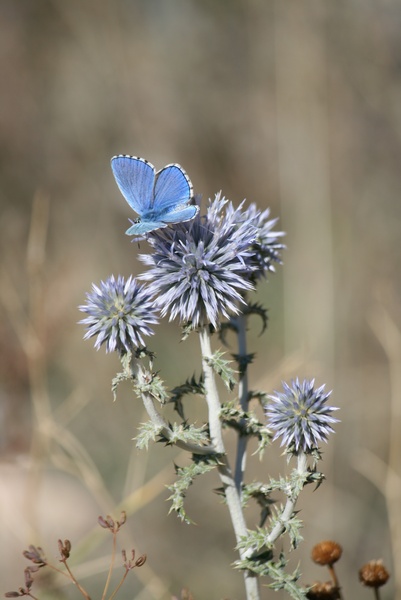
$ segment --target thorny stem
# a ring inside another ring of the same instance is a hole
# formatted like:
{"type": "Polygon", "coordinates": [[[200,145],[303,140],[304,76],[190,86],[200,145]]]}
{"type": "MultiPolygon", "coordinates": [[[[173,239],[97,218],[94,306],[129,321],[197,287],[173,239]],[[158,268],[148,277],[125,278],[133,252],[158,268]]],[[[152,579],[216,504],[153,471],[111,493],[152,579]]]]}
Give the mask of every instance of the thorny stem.
{"type": "MultiPolygon", "coordinates": [[[[225,496],[231,519],[237,543],[243,538],[248,535],[246,524],[243,513],[239,492],[236,486],[225,450],[220,417],[221,406],[217,389],[214,372],[207,360],[212,354],[209,332],[205,326],[200,331],[200,340],[205,388],[208,407],[210,434],[211,440],[216,452],[221,456],[218,466],[219,475],[224,488],[225,496]]],[[[257,577],[246,569],[244,576],[247,600],[259,600],[259,586],[257,577]]],[[[245,551],[240,549],[240,555],[241,559],[245,559],[245,551]]]]}
{"type": "MultiPolygon", "coordinates": [[[[247,456],[246,452],[248,437],[240,434],[238,438],[235,472],[235,481],[238,492],[241,493],[241,489],[245,472],[247,456]]],[[[236,319],[238,343],[238,353],[240,357],[244,357],[246,354],[246,331],[247,317],[241,313],[236,319]]],[[[243,412],[248,411],[248,375],[246,369],[239,381],[239,393],[240,405],[243,412]]],[[[244,420],[240,420],[240,426],[244,424],[244,420]]]]}
{"type": "MultiPolygon", "coordinates": [[[[269,535],[266,540],[266,544],[273,544],[285,530],[287,524],[294,512],[298,496],[292,491],[287,500],[281,516],[269,535]]],[[[296,471],[300,476],[304,476],[307,472],[307,458],[305,453],[301,451],[297,457],[297,466],[296,471]]]]}

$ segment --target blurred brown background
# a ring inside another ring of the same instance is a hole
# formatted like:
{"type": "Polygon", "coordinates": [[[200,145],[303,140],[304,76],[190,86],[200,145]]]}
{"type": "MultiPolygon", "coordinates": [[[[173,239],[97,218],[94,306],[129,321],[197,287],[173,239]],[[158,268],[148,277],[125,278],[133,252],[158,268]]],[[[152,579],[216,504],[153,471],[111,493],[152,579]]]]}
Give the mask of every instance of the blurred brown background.
{"type": "MultiPolygon", "coordinates": [[[[242,576],[231,570],[234,540],[223,505],[211,491],[219,484],[213,474],[196,483],[188,494],[187,510],[197,525],[187,526],[168,513],[166,485],[174,480],[173,460],[184,465],[186,458],[156,444],[149,453],[136,451],[131,439],[145,415],[127,385],[120,388],[117,402],[113,404],[109,383],[119,367],[117,357],[94,352],[91,342],[83,342],[78,309],[93,282],[114,274],[139,273],[138,248],[123,234],[133,214],[117,189],[108,163],[112,155],[122,153],[144,156],[159,168],[170,162],[180,162],[205,200],[220,190],[237,205],[244,197],[280,217],[279,227],[287,232],[284,264],[258,291],[258,300],[269,306],[270,326],[264,337],[258,337],[258,321],[250,334],[249,349],[258,351],[258,359],[251,369],[251,387],[272,391],[293,376],[311,377],[333,389],[332,403],[341,407],[341,423],[325,448],[322,469],[328,480],[314,494],[309,488],[301,498],[304,544],[294,555],[294,566],[300,560],[304,583],[329,577],[309,561],[310,549],[321,539],[334,538],[345,547],[339,571],[346,598],[370,597],[357,581],[357,569],[369,559],[383,557],[393,576],[382,598],[400,598],[401,530],[400,414],[401,410],[401,312],[399,306],[401,143],[401,4],[395,0],[234,0],[217,3],[209,0],[3,0],[0,5],[1,273],[0,397],[1,462],[0,469],[0,593],[23,585],[21,550],[31,543],[43,543],[49,558],[56,557],[56,538],[93,541],[93,552],[81,546],[78,555],[83,582],[95,598],[101,588],[108,548],[90,533],[99,513],[117,515],[119,502],[131,513],[121,544],[148,554],[148,565],[131,576],[121,598],[166,599],[187,585],[197,598],[243,598],[242,576]]],[[[158,357],[157,367],[170,388],[200,369],[197,339],[180,346],[178,327],[164,323],[150,342],[158,357]]],[[[285,465],[276,449],[249,474],[249,480],[284,471],[285,465]]],[[[200,422],[204,413],[195,405],[192,412],[200,422]]],[[[262,598],[274,596],[264,588],[262,598]]]]}

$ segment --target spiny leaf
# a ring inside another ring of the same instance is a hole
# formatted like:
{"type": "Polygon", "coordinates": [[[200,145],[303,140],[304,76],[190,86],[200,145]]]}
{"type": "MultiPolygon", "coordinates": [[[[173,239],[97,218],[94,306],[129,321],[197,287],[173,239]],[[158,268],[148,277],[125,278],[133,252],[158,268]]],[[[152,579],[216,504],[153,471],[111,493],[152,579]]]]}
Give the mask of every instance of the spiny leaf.
{"type": "Polygon", "coordinates": [[[212,356],[204,358],[206,361],[213,369],[222,379],[227,388],[231,391],[233,390],[236,384],[235,373],[236,373],[230,366],[230,361],[222,358],[225,353],[220,351],[216,351],[212,356]]]}
{"type": "Polygon", "coordinates": [[[181,329],[181,341],[185,341],[189,336],[195,329],[191,321],[188,323],[184,324],[181,329]]]}
{"type": "Polygon", "coordinates": [[[287,563],[282,552],[277,562],[272,559],[272,553],[270,549],[267,549],[254,557],[255,558],[240,560],[235,563],[236,568],[249,570],[258,575],[270,577],[272,581],[269,585],[270,588],[276,591],[283,589],[295,600],[304,600],[306,597],[307,590],[297,584],[300,574],[298,567],[293,573],[286,573],[285,568],[287,563]]]}
{"type": "Polygon", "coordinates": [[[261,318],[262,322],[262,329],[259,335],[262,335],[267,328],[268,322],[268,311],[260,304],[255,303],[253,304],[249,303],[244,309],[243,314],[247,316],[255,314],[261,318]]]}
{"type": "Polygon", "coordinates": [[[151,363],[155,357],[155,353],[151,351],[148,350],[146,346],[142,346],[144,347],[140,347],[136,348],[135,353],[135,358],[138,359],[143,359],[147,357],[151,363]]]}
{"type": "Polygon", "coordinates": [[[256,437],[259,441],[258,447],[255,453],[259,453],[262,455],[264,449],[271,442],[271,434],[265,424],[260,422],[254,415],[252,412],[246,412],[241,410],[238,404],[231,402],[227,402],[222,405],[220,414],[224,424],[236,430],[242,436],[251,436],[256,437]]]}
{"type": "Polygon", "coordinates": [[[218,332],[218,335],[221,342],[226,346],[228,346],[226,335],[228,331],[232,331],[236,334],[238,332],[238,328],[236,324],[235,318],[231,318],[229,321],[225,322],[222,323],[218,332]]]}
{"type": "Polygon", "coordinates": [[[155,399],[159,401],[162,405],[168,400],[168,395],[164,387],[163,382],[159,376],[155,373],[147,371],[143,371],[143,375],[140,383],[137,378],[135,381],[134,389],[138,396],[141,396],[142,393],[149,394],[155,399]]]}
{"type": "Polygon", "coordinates": [[[262,407],[267,403],[268,398],[268,394],[265,392],[258,390],[250,390],[248,393],[248,402],[249,402],[254,399],[259,401],[262,407]]]}
{"type": "Polygon", "coordinates": [[[191,394],[195,394],[204,395],[205,392],[204,387],[203,378],[202,374],[198,381],[193,374],[191,378],[186,380],[184,384],[176,387],[171,391],[172,396],[170,398],[169,403],[174,403],[174,408],[182,419],[185,420],[182,398],[186,395],[191,394]]]}
{"type": "Polygon", "coordinates": [[[172,501],[172,505],[169,512],[176,511],[181,520],[182,520],[189,524],[194,523],[187,515],[184,508],[184,501],[187,491],[196,477],[212,470],[217,464],[217,457],[206,457],[198,455],[193,455],[192,458],[193,462],[189,466],[182,467],[175,465],[177,480],[174,484],[167,486],[172,493],[168,499],[172,501]]]}
{"type": "Polygon", "coordinates": [[[111,390],[113,395],[113,400],[116,401],[117,397],[117,389],[120,383],[124,381],[132,379],[131,378],[131,377],[128,373],[124,372],[121,372],[116,374],[116,375],[112,380],[111,390]]]}
{"type": "Polygon", "coordinates": [[[140,424],[138,431],[138,435],[134,438],[136,441],[136,447],[140,449],[148,449],[149,441],[155,441],[160,432],[160,427],[154,425],[151,421],[140,424]]]}
{"type": "Polygon", "coordinates": [[[185,423],[181,424],[174,423],[170,426],[171,434],[168,441],[169,444],[174,444],[178,441],[182,441],[188,443],[194,443],[200,445],[204,444],[208,444],[210,441],[208,437],[208,430],[206,425],[201,426],[203,427],[198,428],[193,425],[185,423]]]}
{"type": "Polygon", "coordinates": [[[248,365],[252,363],[256,355],[255,353],[251,353],[244,355],[236,354],[232,354],[233,359],[238,363],[239,370],[239,374],[240,378],[243,378],[247,370],[248,365]]]}
{"type": "Polygon", "coordinates": [[[263,527],[266,520],[271,514],[271,505],[275,503],[275,500],[270,497],[272,490],[269,486],[260,482],[255,482],[243,486],[242,495],[242,501],[245,506],[252,497],[259,505],[261,509],[261,516],[260,518],[259,527],[263,527]]]}

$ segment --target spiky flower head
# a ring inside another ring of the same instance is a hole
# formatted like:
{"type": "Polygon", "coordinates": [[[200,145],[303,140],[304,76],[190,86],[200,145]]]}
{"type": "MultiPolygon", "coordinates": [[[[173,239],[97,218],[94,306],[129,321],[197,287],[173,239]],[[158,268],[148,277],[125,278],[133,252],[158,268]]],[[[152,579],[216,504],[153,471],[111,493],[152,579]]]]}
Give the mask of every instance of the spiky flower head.
{"type": "Polygon", "coordinates": [[[283,382],[283,392],[276,392],[268,397],[271,402],[266,407],[266,413],[269,427],[275,431],[274,440],[282,436],[281,446],[285,445],[296,454],[300,452],[309,452],[316,448],[321,441],[327,441],[328,435],[334,431],[331,425],[339,421],[330,414],[338,407],[327,406],[326,403],[331,393],[324,391],[324,385],[314,390],[314,380],[304,380],[301,384],[298,378],[291,382],[291,386],[283,382]]]}
{"type": "Polygon", "coordinates": [[[158,323],[157,310],[149,292],[131,276],[125,281],[124,277],[119,275],[116,280],[113,274],[105,281],[101,281],[99,286],[92,284],[92,291],[86,295],[87,303],[78,308],[89,315],[79,322],[87,326],[87,331],[84,337],[86,339],[97,336],[94,347],[98,350],[102,344],[106,344],[106,352],[118,351],[120,354],[124,354],[139,346],[144,346],[143,336],[153,335],[153,331],[148,325],[158,323]]]}
{"type": "Polygon", "coordinates": [[[170,320],[177,318],[195,328],[210,324],[218,329],[221,318],[240,313],[240,307],[244,302],[243,296],[246,291],[255,288],[247,275],[254,268],[250,263],[252,251],[251,247],[256,237],[256,229],[250,219],[239,219],[238,213],[241,209],[234,210],[230,202],[218,194],[209,204],[206,215],[202,217],[198,214],[193,220],[153,232],[149,235],[148,240],[153,249],[152,254],[140,255],[140,259],[151,268],[139,277],[150,282],[149,289],[153,294],[163,316],[168,315],[170,320]]]}
{"type": "Polygon", "coordinates": [[[275,263],[281,264],[281,252],[286,246],[280,242],[280,238],[286,234],[281,231],[274,231],[273,229],[279,219],[269,219],[270,213],[270,208],[260,212],[255,203],[251,203],[248,208],[242,210],[242,204],[233,216],[237,219],[239,223],[244,222],[251,224],[255,229],[255,238],[251,246],[251,251],[247,263],[248,269],[246,275],[255,283],[269,272],[275,272],[275,263]]]}

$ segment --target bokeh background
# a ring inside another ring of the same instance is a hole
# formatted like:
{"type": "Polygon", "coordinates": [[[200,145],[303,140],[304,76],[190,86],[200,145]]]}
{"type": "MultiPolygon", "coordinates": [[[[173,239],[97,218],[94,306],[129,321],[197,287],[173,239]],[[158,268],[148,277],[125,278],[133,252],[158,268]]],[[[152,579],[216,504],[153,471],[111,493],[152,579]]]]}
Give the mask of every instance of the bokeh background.
{"type": "MultiPolygon", "coordinates": [[[[115,185],[109,165],[110,157],[121,152],[145,157],[159,168],[173,161],[184,166],[204,201],[220,190],[236,205],[245,198],[271,210],[286,234],[285,262],[259,289],[257,299],[269,307],[269,331],[259,338],[259,322],[253,322],[248,348],[258,353],[251,371],[251,386],[271,392],[293,376],[311,377],[333,389],[332,403],[340,407],[341,423],[325,448],[322,469],[328,480],[316,491],[306,490],[298,505],[305,520],[303,546],[292,555],[295,566],[300,560],[304,583],[329,577],[309,559],[311,547],[322,539],[336,539],[345,549],[338,570],[346,599],[370,597],[358,582],[357,569],[371,558],[383,558],[393,575],[382,598],[401,598],[401,325],[399,269],[401,250],[401,4],[395,0],[233,0],[222,2],[207,0],[2,0],[0,7],[1,90],[0,95],[1,308],[0,337],[0,570],[1,592],[23,585],[21,550],[34,543],[43,545],[49,558],[56,557],[57,538],[70,538],[76,550],[77,573],[93,596],[99,595],[109,553],[108,536],[95,534],[97,516],[126,508],[130,518],[119,543],[149,556],[146,566],[132,574],[121,598],[166,599],[188,586],[196,598],[243,598],[242,577],[231,569],[234,541],[225,509],[212,490],[218,486],[214,473],[192,486],[186,504],[195,525],[182,524],[169,510],[165,485],[174,481],[174,462],[185,465],[186,457],[157,443],[148,453],[136,450],[132,437],[146,416],[128,386],[121,386],[113,404],[109,383],[119,368],[117,357],[94,351],[91,342],[83,342],[78,309],[92,283],[114,275],[141,272],[137,248],[124,233],[132,213],[115,185]]],[[[195,338],[181,345],[178,326],[164,323],[150,344],[157,354],[157,365],[169,389],[199,369],[199,349],[195,338]]],[[[285,472],[285,464],[277,448],[252,467],[249,479],[285,472]]],[[[75,597],[77,591],[65,588],[58,597],[75,597]]],[[[202,421],[202,409],[195,404],[190,410],[202,421]]],[[[257,514],[248,512],[251,527],[257,514]]],[[[274,596],[264,587],[262,598],[274,596]]]]}

